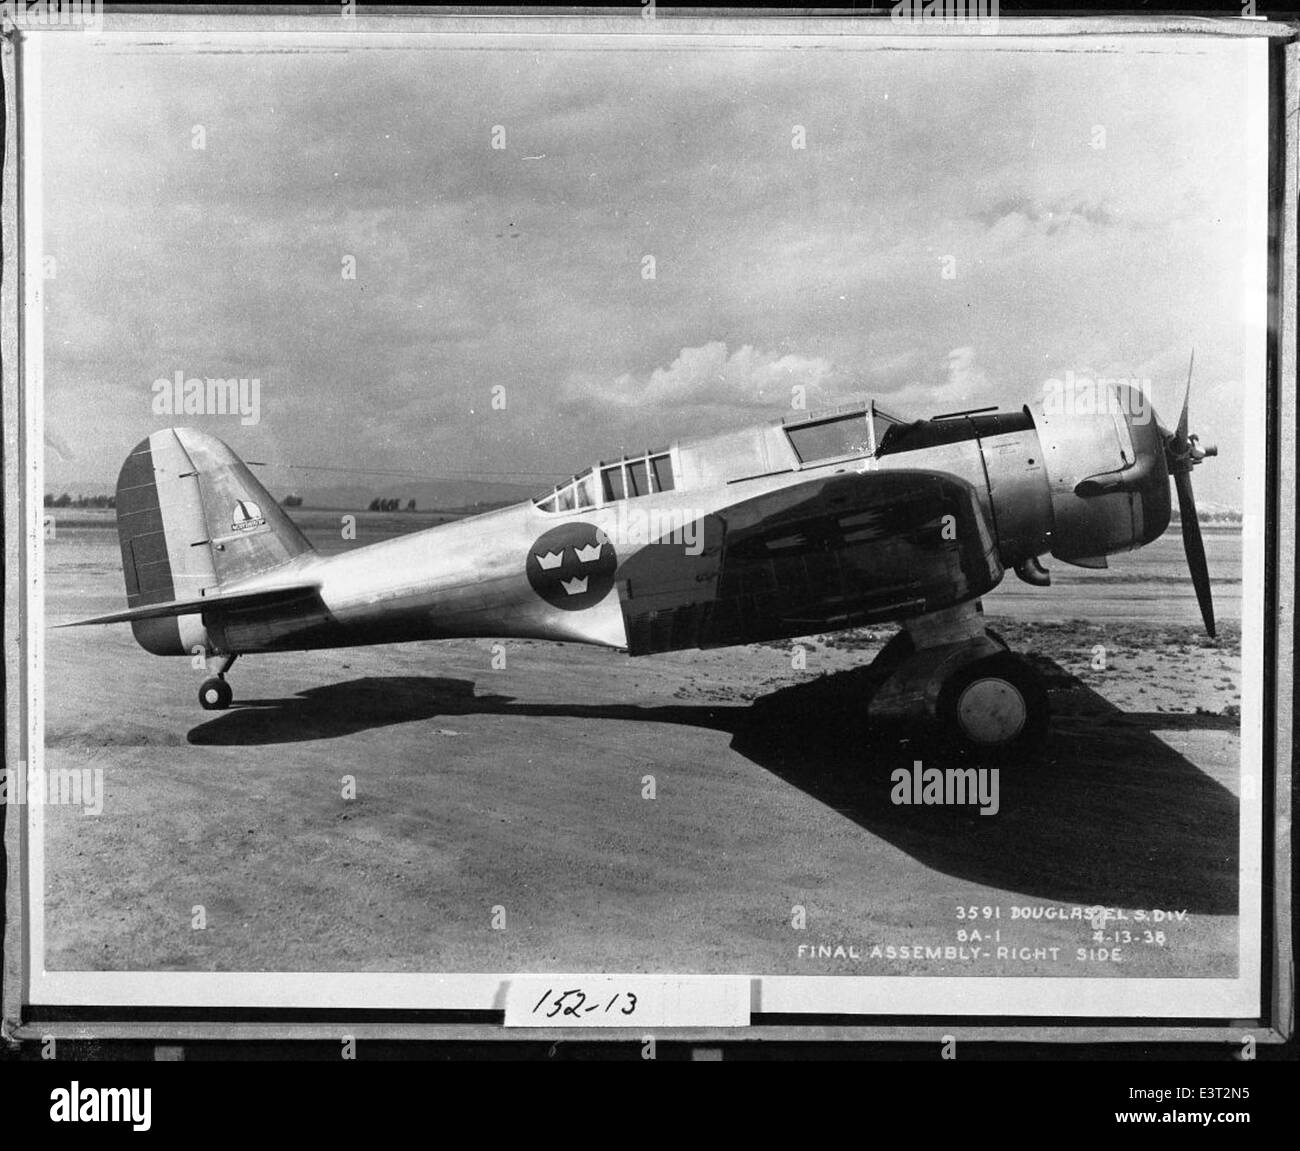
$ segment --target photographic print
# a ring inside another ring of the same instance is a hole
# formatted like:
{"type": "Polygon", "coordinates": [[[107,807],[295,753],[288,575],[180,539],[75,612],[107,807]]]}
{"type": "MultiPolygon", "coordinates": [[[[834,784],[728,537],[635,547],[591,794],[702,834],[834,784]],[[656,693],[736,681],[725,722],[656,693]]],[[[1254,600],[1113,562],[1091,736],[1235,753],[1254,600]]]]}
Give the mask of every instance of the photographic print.
{"type": "Polygon", "coordinates": [[[1261,1012],[1268,319],[1269,57],[1264,39],[1199,35],[841,35],[684,32],[367,31],[341,20],[301,28],[208,20],[28,38],[22,55],[27,483],[31,509],[29,801],[30,994],[33,1004],[500,1010],[525,1025],[742,1023],[759,1014],[1241,1018],[1261,1012]]]}

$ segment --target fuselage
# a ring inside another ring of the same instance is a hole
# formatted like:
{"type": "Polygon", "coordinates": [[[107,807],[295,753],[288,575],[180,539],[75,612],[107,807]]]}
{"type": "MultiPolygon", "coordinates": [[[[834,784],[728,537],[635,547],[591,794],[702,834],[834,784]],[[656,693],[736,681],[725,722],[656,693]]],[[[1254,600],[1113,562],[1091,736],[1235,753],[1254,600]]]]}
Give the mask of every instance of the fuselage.
{"type": "MultiPolygon", "coordinates": [[[[314,583],[319,594],[307,605],[234,611],[181,620],[185,644],[229,654],[460,637],[533,638],[604,645],[638,652],[651,649],[629,634],[629,601],[669,585],[677,607],[705,606],[717,594],[725,544],[719,517],[744,522],[744,507],[779,508],[783,492],[795,502],[818,478],[893,472],[939,473],[971,488],[987,528],[989,578],[965,596],[973,599],[1010,569],[1045,553],[1093,567],[1109,552],[1140,546],[1164,532],[1169,520],[1168,480],[1154,418],[1121,395],[1115,411],[1060,415],[1028,410],[903,422],[865,404],[680,443],[659,451],[597,465],[544,497],[326,557],[310,551],[222,591],[247,591],[314,583]],[[1104,491],[1087,488],[1088,477],[1121,476],[1104,491]]],[[[822,604],[774,628],[793,636],[861,623],[868,615],[834,610],[845,588],[830,581],[822,604]]],[[[873,552],[852,552],[851,515],[833,543],[851,561],[834,567],[840,584],[873,578],[873,552]]],[[[653,649],[704,645],[698,630],[660,641],[653,649]]],[[[741,632],[714,632],[712,643],[743,641],[741,632]]],[[[911,601],[892,616],[928,610],[922,602],[911,601]]]]}

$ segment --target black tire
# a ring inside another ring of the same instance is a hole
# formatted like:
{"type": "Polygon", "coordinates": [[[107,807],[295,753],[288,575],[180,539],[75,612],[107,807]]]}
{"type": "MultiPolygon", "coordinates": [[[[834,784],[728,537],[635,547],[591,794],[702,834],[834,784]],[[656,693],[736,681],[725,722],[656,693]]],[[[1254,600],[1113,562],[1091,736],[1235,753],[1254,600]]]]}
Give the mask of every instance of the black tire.
{"type": "Polygon", "coordinates": [[[1038,674],[1017,656],[1005,653],[979,659],[960,669],[943,685],[937,704],[937,716],[946,740],[969,755],[976,757],[995,757],[1001,762],[1010,757],[1035,754],[1043,747],[1050,729],[1050,708],[1046,690],[1038,674]]]}
{"type": "Polygon", "coordinates": [[[199,691],[199,700],[202,708],[206,710],[223,710],[229,707],[233,697],[231,686],[223,679],[214,677],[206,680],[201,684],[199,691]]]}

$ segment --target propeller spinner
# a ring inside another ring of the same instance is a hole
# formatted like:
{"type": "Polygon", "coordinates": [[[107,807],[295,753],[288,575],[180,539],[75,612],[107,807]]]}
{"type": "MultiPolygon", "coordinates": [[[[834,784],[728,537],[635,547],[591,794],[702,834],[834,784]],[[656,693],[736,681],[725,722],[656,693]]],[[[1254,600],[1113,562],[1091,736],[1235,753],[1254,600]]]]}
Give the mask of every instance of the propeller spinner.
{"type": "Polygon", "coordinates": [[[1194,587],[1207,632],[1212,637],[1216,637],[1216,631],[1208,567],[1193,491],[1191,472],[1205,457],[1218,456],[1217,447],[1210,445],[1202,447],[1196,435],[1188,433],[1190,392],[1194,350],[1189,369],[1184,401],[1176,430],[1170,433],[1164,429],[1167,468],[1174,479],[1177,493],[1183,542],[1194,587]]]}

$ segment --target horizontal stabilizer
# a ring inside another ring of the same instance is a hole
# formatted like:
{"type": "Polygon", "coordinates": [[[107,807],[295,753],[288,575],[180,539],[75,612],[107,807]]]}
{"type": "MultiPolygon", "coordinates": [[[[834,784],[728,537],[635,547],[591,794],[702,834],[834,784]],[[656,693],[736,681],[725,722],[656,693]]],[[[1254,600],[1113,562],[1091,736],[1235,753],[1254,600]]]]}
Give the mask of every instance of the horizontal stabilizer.
{"type": "Polygon", "coordinates": [[[211,613],[226,610],[246,609],[287,604],[316,594],[319,588],[314,584],[293,585],[245,592],[234,592],[184,600],[173,600],[150,604],[102,616],[80,620],[55,626],[66,627],[107,624],[211,613]]]}

